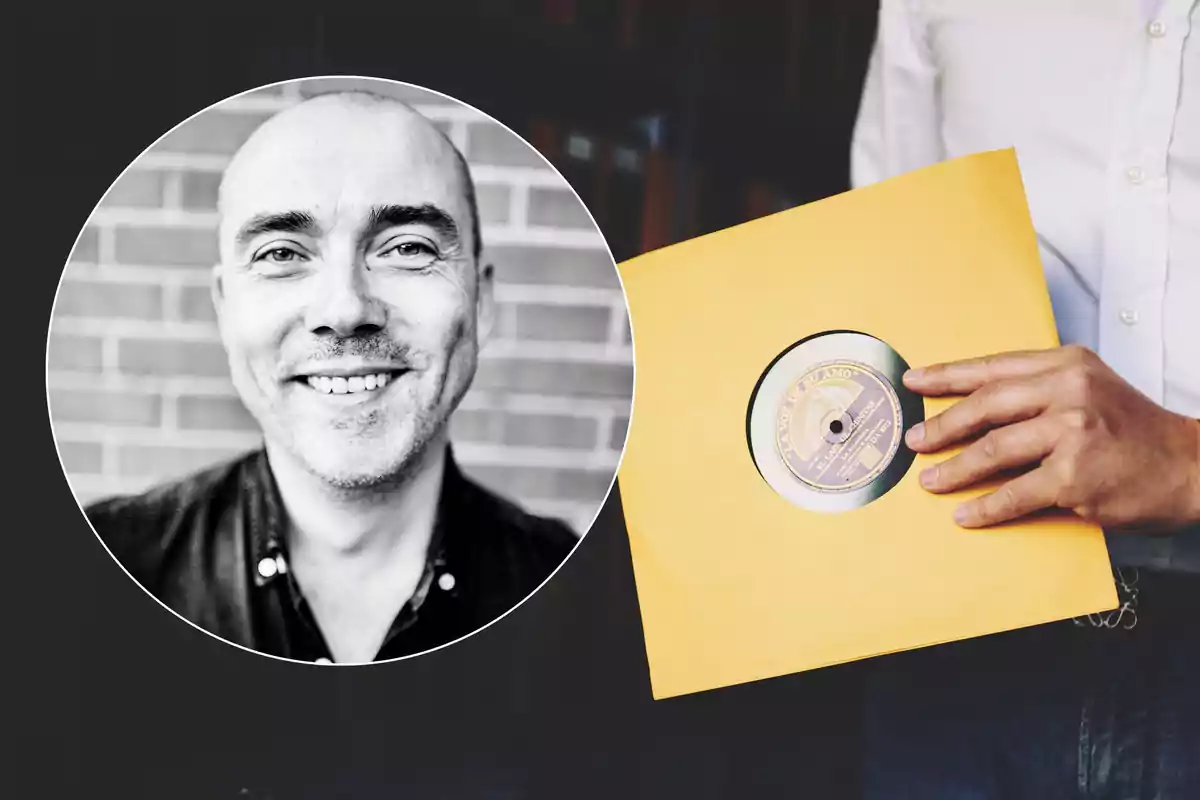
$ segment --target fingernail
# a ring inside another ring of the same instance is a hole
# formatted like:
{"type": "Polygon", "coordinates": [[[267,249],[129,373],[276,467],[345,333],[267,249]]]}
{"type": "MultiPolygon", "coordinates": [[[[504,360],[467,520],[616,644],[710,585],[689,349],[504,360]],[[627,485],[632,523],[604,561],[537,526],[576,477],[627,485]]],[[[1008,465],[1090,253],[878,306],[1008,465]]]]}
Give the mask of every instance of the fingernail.
{"type": "Polygon", "coordinates": [[[924,368],[911,368],[904,374],[903,379],[905,382],[914,381],[919,381],[924,375],[924,368]]]}
{"type": "Polygon", "coordinates": [[[957,507],[953,516],[956,523],[960,525],[964,525],[969,520],[970,514],[968,507],[964,504],[957,507]]]}
{"type": "Polygon", "coordinates": [[[932,486],[935,482],[938,468],[934,465],[923,470],[920,474],[919,478],[923,486],[927,487],[932,486]]]}
{"type": "Polygon", "coordinates": [[[923,423],[918,423],[909,429],[906,435],[906,440],[910,446],[919,444],[923,439],[925,435],[925,428],[923,423]]]}

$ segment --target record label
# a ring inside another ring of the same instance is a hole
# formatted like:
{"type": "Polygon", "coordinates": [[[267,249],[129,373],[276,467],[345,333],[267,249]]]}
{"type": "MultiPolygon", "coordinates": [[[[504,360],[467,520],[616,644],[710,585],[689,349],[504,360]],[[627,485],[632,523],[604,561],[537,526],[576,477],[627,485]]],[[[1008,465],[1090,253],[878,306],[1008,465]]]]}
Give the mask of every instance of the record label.
{"type": "Polygon", "coordinates": [[[892,461],[900,445],[902,416],[899,398],[888,380],[866,364],[848,360],[821,363],[801,375],[781,401],[777,420],[776,439],[781,457],[793,475],[814,489],[833,492],[853,490],[876,479],[892,461]]]}

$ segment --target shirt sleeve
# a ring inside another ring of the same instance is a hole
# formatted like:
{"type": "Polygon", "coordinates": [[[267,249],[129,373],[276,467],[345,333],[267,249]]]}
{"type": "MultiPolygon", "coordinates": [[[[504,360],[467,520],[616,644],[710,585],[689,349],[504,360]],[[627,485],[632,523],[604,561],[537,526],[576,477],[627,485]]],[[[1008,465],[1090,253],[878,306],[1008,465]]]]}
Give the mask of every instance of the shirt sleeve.
{"type": "Polygon", "coordinates": [[[881,0],[876,37],[872,50],[851,145],[851,183],[856,188],[938,162],[944,158],[938,102],[938,71],[928,45],[928,27],[917,0],[881,0]]]}

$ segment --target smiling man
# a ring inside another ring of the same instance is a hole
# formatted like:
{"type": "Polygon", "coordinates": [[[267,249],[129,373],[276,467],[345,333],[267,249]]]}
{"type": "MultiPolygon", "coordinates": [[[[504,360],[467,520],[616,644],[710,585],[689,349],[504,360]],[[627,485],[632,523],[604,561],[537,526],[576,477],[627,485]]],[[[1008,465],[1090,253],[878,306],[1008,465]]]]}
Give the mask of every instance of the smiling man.
{"type": "Polygon", "coordinates": [[[263,432],[264,448],[137,497],[106,499],[85,511],[111,552],[149,592],[186,619],[223,639],[268,654],[304,661],[360,663],[402,657],[455,641],[498,618],[535,590],[567,556],[578,539],[563,523],[535,517],[470,481],[457,468],[448,440],[448,421],[473,379],[479,348],[492,320],[492,269],[481,262],[480,229],[473,185],[465,161],[445,136],[407,105],[363,92],[316,96],[270,119],[252,135],[228,165],[219,193],[221,263],[213,270],[213,298],[235,388],[263,432]]]}

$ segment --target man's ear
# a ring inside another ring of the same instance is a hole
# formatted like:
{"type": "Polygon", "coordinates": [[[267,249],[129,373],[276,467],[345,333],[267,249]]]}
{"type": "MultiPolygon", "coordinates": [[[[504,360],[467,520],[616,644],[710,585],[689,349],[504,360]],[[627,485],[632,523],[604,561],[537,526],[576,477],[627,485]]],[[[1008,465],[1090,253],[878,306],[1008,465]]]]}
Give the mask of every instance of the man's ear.
{"type": "Polygon", "coordinates": [[[489,340],[495,323],[494,276],[494,269],[491,264],[485,262],[479,271],[478,278],[476,307],[477,321],[477,339],[481,346],[489,340]]]}
{"type": "Polygon", "coordinates": [[[224,300],[223,273],[221,264],[212,266],[210,278],[210,291],[212,300],[218,321],[221,319],[224,300]]]}

